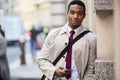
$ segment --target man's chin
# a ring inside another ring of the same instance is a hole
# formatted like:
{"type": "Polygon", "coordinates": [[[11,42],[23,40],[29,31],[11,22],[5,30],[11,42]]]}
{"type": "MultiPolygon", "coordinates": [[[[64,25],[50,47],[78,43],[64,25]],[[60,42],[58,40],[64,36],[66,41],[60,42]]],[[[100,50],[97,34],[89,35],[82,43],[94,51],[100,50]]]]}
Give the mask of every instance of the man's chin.
{"type": "Polygon", "coordinates": [[[78,28],[80,25],[73,25],[74,29],[78,28]]]}

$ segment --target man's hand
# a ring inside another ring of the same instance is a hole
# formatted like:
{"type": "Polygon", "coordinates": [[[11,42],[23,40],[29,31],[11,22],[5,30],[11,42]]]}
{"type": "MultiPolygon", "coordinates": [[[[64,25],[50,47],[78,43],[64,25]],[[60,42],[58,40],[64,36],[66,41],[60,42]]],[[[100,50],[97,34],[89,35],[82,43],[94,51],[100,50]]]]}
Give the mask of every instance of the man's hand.
{"type": "Polygon", "coordinates": [[[71,73],[72,70],[67,70],[63,67],[59,66],[61,67],[57,67],[59,68],[55,70],[55,75],[56,75],[60,77],[64,77],[71,73]]]}

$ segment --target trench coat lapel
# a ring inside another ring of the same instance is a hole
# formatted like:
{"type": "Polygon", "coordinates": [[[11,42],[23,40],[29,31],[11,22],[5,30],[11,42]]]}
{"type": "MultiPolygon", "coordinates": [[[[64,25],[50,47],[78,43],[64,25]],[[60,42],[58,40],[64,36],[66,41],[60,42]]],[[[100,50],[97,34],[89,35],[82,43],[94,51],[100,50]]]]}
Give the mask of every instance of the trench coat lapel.
{"type": "MultiPolygon", "coordinates": [[[[74,51],[74,54],[73,55],[74,55],[75,61],[77,64],[76,65],[78,69],[78,72],[80,75],[80,77],[83,76],[81,74],[83,74],[81,73],[82,71],[81,70],[82,70],[82,56],[83,54],[81,53],[81,50],[79,49],[78,50],[74,51]]],[[[76,31],[75,37],[78,36],[81,33],[87,29],[81,25],[78,30],[76,31]]],[[[78,42],[78,43],[74,44],[74,50],[76,47],[78,47],[81,41],[79,40],[78,41],[80,41],[80,42],[78,42]]],[[[82,78],[81,79],[82,79],[82,78]]]]}

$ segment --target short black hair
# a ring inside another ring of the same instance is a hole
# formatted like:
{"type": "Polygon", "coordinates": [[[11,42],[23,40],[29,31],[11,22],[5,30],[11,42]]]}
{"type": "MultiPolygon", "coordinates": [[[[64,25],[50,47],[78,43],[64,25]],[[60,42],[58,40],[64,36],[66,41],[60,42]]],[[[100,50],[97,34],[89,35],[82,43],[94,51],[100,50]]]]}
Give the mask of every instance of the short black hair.
{"type": "Polygon", "coordinates": [[[86,8],[84,2],[83,2],[80,0],[74,0],[70,2],[68,6],[68,12],[69,10],[71,5],[77,4],[78,5],[82,6],[84,9],[84,14],[86,12],[86,8]]]}

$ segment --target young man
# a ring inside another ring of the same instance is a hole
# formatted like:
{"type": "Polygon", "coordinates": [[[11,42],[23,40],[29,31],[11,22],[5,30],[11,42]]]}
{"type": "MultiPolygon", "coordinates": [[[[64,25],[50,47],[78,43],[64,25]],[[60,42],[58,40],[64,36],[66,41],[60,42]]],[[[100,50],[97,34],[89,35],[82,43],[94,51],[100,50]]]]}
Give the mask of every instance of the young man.
{"type": "Polygon", "coordinates": [[[47,79],[45,80],[94,80],[94,61],[96,57],[96,37],[94,33],[90,32],[88,33],[80,39],[75,43],[74,44],[59,61],[55,66],[52,63],[61,52],[66,46],[66,43],[67,45],[69,41],[70,42],[71,33],[69,32],[74,31],[72,37],[74,38],[81,33],[86,30],[88,30],[82,24],[82,22],[86,15],[86,9],[84,3],[81,1],[71,1],[69,5],[68,4],[68,8],[67,15],[68,21],[64,26],[57,29],[51,31],[48,35],[46,39],[42,48],[41,53],[38,60],[38,65],[41,70],[47,77],[47,79]],[[68,62],[71,61],[69,66],[68,67],[68,62]],[[68,55],[72,58],[68,59],[68,55]],[[71,53],[71,55],[70,55],[67,53],[71,53]]]}

